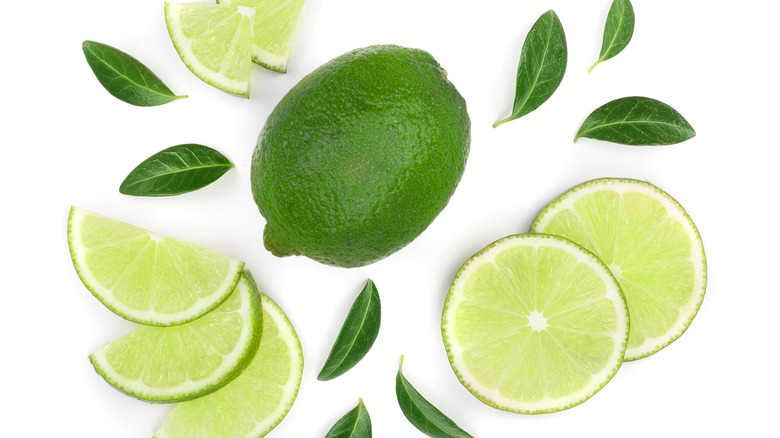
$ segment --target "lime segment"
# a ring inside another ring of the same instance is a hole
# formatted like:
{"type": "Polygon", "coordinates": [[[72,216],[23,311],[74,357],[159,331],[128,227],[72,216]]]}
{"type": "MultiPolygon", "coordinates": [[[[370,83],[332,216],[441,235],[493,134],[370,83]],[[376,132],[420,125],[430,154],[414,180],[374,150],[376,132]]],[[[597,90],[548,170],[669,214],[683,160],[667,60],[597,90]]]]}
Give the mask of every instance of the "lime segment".
{"type": "Polygon", "coordinates": [[[442,323],[442,334],[450,362],[456,374],[465,387],[486,404],[507,411],[533,414],[567,409],[588,399],[607,383],[620,368],[628,334],[628,313],[619,286],[607,268],[593,255],[574,243],[556,236],[536,235],[514,235],[495,242],[472,257],[458,271],[445,302],[442,323]]]}
{"type": "Polygon", "coordinates": [[[242,276],[233,294],[215,310],[192,322],[174,327],[141,327],[123,337],[109,343],[92,355],[90,359],[96,371],[111,385],[125,393],[143,400],[158,402],[174,402],[196,398],[220,388],[240,373],[252,359],[258,348],[262,331],[260,294],[246,276],[242,276]]]}
{"type": "Polygon", "coordinates": [[[268,69],[284,73],[287,69],[289,59],[295,40],[302,11],[304,4],[304,0],[221,0],[219,3],[240,5],[256,9],[253,31],[252,61],[268,69]]]}
{"type": "Polygon", "coordinates": [[[207,83],[229,93],[248,96],[251,70],[252,36],[254,9],[232,4],[186,3],[175,3],[165,2],[165,18],[168,31],[176,50],[184,63],[194,74],[207,83]]]}
{"type": "Polygon", "coordinates": [[[631,327],[625,360],[633,360],[648,356],[670,344],[686,330],[700,307],[706,288],[706,261],[702,242],[696,227],[680,204],[667,194],[651,184],[635,180],[606,178],[586,182],[568,191],[543,209],[532,225],[531,231],[563,236],[585,247],[597,255],[613,272],[626,298],[631,316],[631,327]]]}
{"type": "Polygon", "coordinates": [[[68,242],[74,267],[85,286],[107,307],[121,317],[142,324],[166,326],[180,324],[196,319],[218,306],[232,291],[240,278],[243,262],[226,257],[212,250],[173,238],[160,236],[138,227],[72,206],[68,223],[68,242]]]}
{"type": "Polygon", "coordinates": [[[244,372],[222,389],[199,399],[179,404],[171,411],[156,434],[155,438],[226,438],[239,437],[254,438],[264,436],[283,420],[296,398],[303,371],[303,358],[301,346],[293,327],[281,309],[268,297],[261,294],[263,318],[263,337],[256,356],[244,372]]]}

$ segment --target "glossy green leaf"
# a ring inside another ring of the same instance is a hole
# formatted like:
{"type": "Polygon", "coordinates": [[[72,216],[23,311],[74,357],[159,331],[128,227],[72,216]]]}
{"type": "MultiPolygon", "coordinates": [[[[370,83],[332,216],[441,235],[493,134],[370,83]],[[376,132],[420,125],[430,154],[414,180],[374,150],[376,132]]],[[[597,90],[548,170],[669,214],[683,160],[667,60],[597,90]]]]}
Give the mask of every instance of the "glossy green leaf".
{"type": "Polygon", "coordinates": [[[182,144],[165,149],[151,156],[142,162],[134,169],[130,173],[120,185],[119,191],[123,194],[138,196],[170,196],[190,192],[201,188],[215,181],[231,168],[233,164],[219,152],[206,146],[195,144],[182,144]]]}
{"type": "Polygon", "coordinates": [[[412,425],[425,434],[433,438],[473,438],[471,435],[464,431],[422,396],[403,375],[402,371],[403,361],[402,355],[396,380],[396,393],[399,405],[403,413],[412,425]]]}
{"type": "Polygon", "coordinates": [[[682,142],[695,136],[695,131],[681,114],[668,105],[657,100],[645,97],[625,97],[610,102],[600,107],[591,113],[583,123],[574,139],[575,143],[581,137],[629,145],[668,145],[682,142]]]}
{"type": "Polygon", "coordinates": [[[630,0],[614,0],[609,10],[605,26],[600,56],[598,60],[590,67],[589,72],[600,63],[613,57],[619,53],[627,46],[631,39],[633,34],[635,21],[634,11],[630,0]]]}
{"type": "Polygon", "coordinates": [[[122,101],[138,106],[152,106],[164,104],[174,100],[188,97],[175,95],[151,70],[135,58],[120,50],[108,45],[92,41],[84,41],[82,46],[87,62],[99,81],[108,92],[122,101]]]}
{"type": "Polygon", "coordinates": [[[523,116],[535,110],[550,98],[562,81],[567,66],[567,47],[564,31],[561,23],[554,11],[550,10],[541,16],[533,26],[526,37],[522,50],[518,67],[516,82],[516,90],[512,115],[494,124],[495,127],[523,116]]]}
{"type": "Polygon", "coordinates": [[[343,324],[330,353],[318,377],[319,380],[330,380],[343,374],[359,362],[367,353],[373,344],[378,334],[381,318],[381,307],[378,292],[373,282],[369,279],[361,292],[354,302],[343,324]]]}
{"type": "Polygon", "coordinates": [[[362,399],[360,399],[359,404],[342,417],[330,430],[324,438],[372,438],[372,433],[371,420],[362,399]]]}

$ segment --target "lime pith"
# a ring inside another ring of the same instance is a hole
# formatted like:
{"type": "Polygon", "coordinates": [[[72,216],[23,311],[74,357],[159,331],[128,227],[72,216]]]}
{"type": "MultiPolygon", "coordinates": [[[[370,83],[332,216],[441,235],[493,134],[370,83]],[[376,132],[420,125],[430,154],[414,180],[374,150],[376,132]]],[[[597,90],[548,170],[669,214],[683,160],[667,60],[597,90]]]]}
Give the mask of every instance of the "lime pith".
{"type": "Polygon", "coordinates": [[[194,437],[225,438],[239,437],[252,438],[263,437],[281,422],[290,409],[297,395],[303,371],[303,357],[300,343],[294,329],[283,312],[270,298],[261,294],[263,317],[263,337],[256,356],[243,373],[223,388],[213,393],[192,401],[179,404],[169,413],[155,438],[190,438],[194,437]]]}
{"type": "Polygon", "coordinates": [[[574,241],[592,251],[611,269],[620,284],[628,303],[632,324],[625,360],[636,360],[657,352],[681,336],[696,315],[704,296],[706,285],[706,261],[703,245],[697,229],[681,205],[670,196],[650,183],[628,179],[604,178],[583,183],[566,192],[542,210],[531,227],[531,231],[559,235],[574,241]]]}
{"type": "Polygon", "coordinates": [[[222,387],[244,370],[257,352],[262,332],[261,301],[255,285],[243,275],[233,294],[219,307],[201,318],[186,324],[170,327],[157,327],[143,326],[108,344],[89,357],[94,368],[107,382],[124,393],[143,400],[157,402],[176,402],[197,398],[222,387]]]}
{"type": "Polygon", "coordinates": [[[513,412],[533,414],[563,410],[584,402],[602,388],[614,375],[621,365],[628,334],[628,311],[619,286],[610,272],[595,256],[578,245],[560,237],[536,234],[510,236],[493,243],[469,259],[458,271],[446,299],[442,320],[443,339],[452,368],[463,385],[479,399],[490,406],[513,412]]]}
{"type": "Polygon", "coordinates": [[[214,251],[174,238],[161,236],[144,229],[73,206],[68,219],[68,243],[73,263],[79,277],[90,292],[117,315],[134,322],[150,325],[168,326],[185,323],[200,317],[215,308],[230,295],[240,278],[243,262],[229,258],[214,251]]]}

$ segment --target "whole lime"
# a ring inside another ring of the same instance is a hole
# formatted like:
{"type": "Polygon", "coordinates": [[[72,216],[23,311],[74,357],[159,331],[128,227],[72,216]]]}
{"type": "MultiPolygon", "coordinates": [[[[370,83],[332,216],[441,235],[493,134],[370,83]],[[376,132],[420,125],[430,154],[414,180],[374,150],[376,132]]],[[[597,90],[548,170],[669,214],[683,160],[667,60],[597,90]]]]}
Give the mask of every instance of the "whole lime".
{"type": "Polygon", "coordinates": [[[446,205],[462,176],[469,151],[470,125],[465,102],[434,58],[426,51],[390,45],[376,45],[348,52],[324,64],[304,78],[286,94],[269,116],[259,137],[252,159],[251,182],[254,199],[266,221],[264,244],[275,256],[304,255],[323,263],[346,267],[362,266],[384,258],[409,243],[425,230],[446,205]]]}

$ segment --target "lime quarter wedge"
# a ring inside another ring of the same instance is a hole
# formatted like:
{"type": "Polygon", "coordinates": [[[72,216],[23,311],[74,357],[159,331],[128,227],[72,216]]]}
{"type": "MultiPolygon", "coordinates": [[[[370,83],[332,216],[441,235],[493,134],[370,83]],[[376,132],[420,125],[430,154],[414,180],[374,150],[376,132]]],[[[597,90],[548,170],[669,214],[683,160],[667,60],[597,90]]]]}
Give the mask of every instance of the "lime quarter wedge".
{"type": "Polygon", "coordinates": [[[442,322],[443,339],[451,365],[461,383],[481,401],[496,408],[517,413],[534,414],[563,410],[581,403],[599,391],[614,375],[621,365],[628,334],[628,312],[618,284],[606,266],[593,255],[578,245],[560,237],[530,234],[510,236],[493,243],[469,259],[458,271],[445,301],[442,322]]]}
{"type": "Polygon", "coordinates": [[[297,395],[303,371],[303,357],[300,343],[293,327],[281,309],[268,297],[261,294],[263,317],[263,335],[259,349],[254,359],[243,373],[223,388],[202,398],[179,404],[167,415],[155,438],[230,438],[237,437],[250,438],[263,437],[283,420],[290,409],[297,395]]]}
{"type": "Polygon", "coordinates": [[[218,306],[232,291],[240,278],[243,262],[229,258],[214,251],[177,239],[158,235],[141,228],[76,207],[70,209],[67,234],[72,261],[81,280],[90,292],[117,315],[134,322],[150,325],[167,326],[180,324],[196,319],[218,306]]]}
{"type": "Polygon", "coordinates": [[[296,37],[304,3],[304,0],[220,0],[219,3],[230,4],[237,4],[252,8],[256,11],[253,30],[252,61],[264,67],[282,73],[286,72],[289,59],[296,37]]]}
{"type": "Polygon", "coordinates": [[[177,3],[165,2],[165,18],[168,31],[175,48],[185,65],[197,76],[205,82],[226,92],[245,96],[249,96],[249,81],[251,72],[252,36],[254,9],[232,4],[190,3],[177,3]]]}
{"type": "Polygon", "coordinates": [[[176,402],[200,397],[223,386],[244,370],[257,352],[262,332],[262,317],[260,296],[255,286],[246,276],[242,276],[233,294],[215,310],[192,322],[174,327],[141,327],[118,339],[109,343],[89,357],[94,368],[107,382],[124,393],[143,400],[155,402],[176,402]]]}
{"type": "Polygon", "coordinates": [[[532,224],[531,231],[563,236],[583,246],[598,256],[611,270],[620,284],[627,301],[631,317],[631,327],[625,360],[634,360],[648,356],[670,344],[688,328],[703,300],[706,284],[706,259],[701,239],[695,225],[682,207],[670,196],[652,184],[635,180],[607,178],[590,181],[574,187],[545,207],[532,224]]]}

